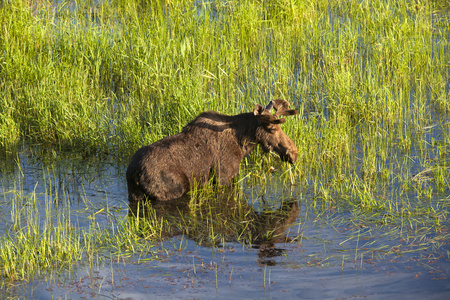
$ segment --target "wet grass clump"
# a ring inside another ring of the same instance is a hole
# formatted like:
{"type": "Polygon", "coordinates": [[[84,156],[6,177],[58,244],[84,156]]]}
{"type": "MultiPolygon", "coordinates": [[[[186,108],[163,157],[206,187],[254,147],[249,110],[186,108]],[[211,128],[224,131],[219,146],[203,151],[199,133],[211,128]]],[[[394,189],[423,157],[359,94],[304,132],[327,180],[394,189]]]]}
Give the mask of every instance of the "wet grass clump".
{"type": "Polygon", "coordinates": [[[137,254],[146,256],[146,260],[152,259],[152,251],[153,243],[145,240],[126,218],[120,216],[120,209],[108,206],[108,198],[102,205],[94,204],[83,194],[80,204],[70,198],[70,194],[64,187],[58,186],[58,178],[61,174],[55,174],[55,170],[42,169],[42,182],[36,182],[32,190],[24,186],[24,175],[19,166],[19,172],[14,178],[14,187],[8,190],[2,185],[0,206],[3,210],[0,219],[2,223],[2,233],[0,237],[0,276],[2,280],[2,289],[4,283],[10,283],[14,286],[14,282],[55,276],[60,273],[73,272],[78,269],[83,268],[94,270],[104,263],[106,258],[113,259],[118,257],[124,259],[137,254]]]}
{"type": "MultiPolygon", "coordinates": [[[[1,236],[0,241],[1,246],[0,255],[1,276],[13,281],[28,279],[32,276],[38,276],[44,274],[49,270],[56,271],[61,271],[71,267],[73,263],[82,259],[82,242],[76,228],[74,228],[69,219],[62,217],[68,213],[60,212],[54,214],[54,209],[51,202],[47,202],[47,215],[41,216],[37,207],[41,204],[37,201],[35,193],[23,198],[13,200],[13,205],[11,213],[12,222],[10,230],[1,236]]],[[[17,198],[21,195],[13,195],[17,198]]]]}

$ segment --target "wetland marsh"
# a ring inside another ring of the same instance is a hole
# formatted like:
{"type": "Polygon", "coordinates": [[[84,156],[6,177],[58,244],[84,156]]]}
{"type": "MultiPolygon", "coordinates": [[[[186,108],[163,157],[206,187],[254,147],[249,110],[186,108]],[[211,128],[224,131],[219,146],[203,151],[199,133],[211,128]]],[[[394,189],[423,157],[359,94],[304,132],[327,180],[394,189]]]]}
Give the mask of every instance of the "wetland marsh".
{"type": "Polygon", "coordinates": [[[0,6],[0,298],[115,298],[228,298],[232,295],[243,298],[445,298],[450,295],[449,196],[450,56],[450,13],[445,1],[374,0],[318,1],[83,1],[1,1],[0,6]],[[264,103],[277,98],[287,99],[300,113],[281,126],[298,147],[298,159],[294,166],[281,162],[277,155],[256,151],[243,160],[235,188],[230,190],[210,185],[201,190],[192,190],[184,205],[128,207],[125,171],[132,154],[141,146],[176,133],[202,111],[213,110],[230,115],[251,111],[256,103],[264,103]]]}

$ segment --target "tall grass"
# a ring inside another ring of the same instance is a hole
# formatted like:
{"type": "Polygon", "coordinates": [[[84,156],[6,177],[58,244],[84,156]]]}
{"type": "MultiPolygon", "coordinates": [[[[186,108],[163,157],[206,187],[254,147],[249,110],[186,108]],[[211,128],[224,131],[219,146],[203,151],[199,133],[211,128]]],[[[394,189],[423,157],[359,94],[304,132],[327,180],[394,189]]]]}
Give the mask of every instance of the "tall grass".
{"type": "MultiPolygon", "coordinates": [[[[209,2],[183,1],[175,3],[160,1],[107,1],[95,4],[90,1],[64,5],[40,2],[8,1],[1,6],[2,34],[2,116],[2,146],[13,146],[21,138],[51,143],[66,148],[82,145],[88,150],[112,151],[129,154],[139,145],[176,132],[201,110],[213,109],[228,113],[247,111],[257,102],[265,102],[274,97],[285,97],[296,106],[305,106],[307,114],[317,113],[325,117],[327,122],[338,122],[340,130],[348,133],[357,124],[393,129],[411,119],[411,106],[426,108],[428,103],[445,107],[448,91],[447,24],[436,17],[432,3],[416,4],[412,1],[319,1],[314,3],[305,1],[242,1],[237,3],[222,1],[209,2]]],[[[416,111],[417,117],[428,119],[428,111],[416,111]]],[[[294,137],[300,144],[304,138],[300,135],[294,137]]]]}

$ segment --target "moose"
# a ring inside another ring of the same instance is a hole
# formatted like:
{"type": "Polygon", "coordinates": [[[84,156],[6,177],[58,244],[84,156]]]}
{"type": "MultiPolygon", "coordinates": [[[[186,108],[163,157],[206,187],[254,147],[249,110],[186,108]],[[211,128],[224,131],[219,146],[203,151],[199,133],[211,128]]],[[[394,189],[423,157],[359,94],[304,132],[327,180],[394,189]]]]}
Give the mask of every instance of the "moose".
{"type": "Polygon", "coordinates": [[[146,200],[155,201],[166,201],[178,199],[188,192],[193,184],[204,185],[212,175],[215,182],[224,185],[231,185],[233,178],[238,174],[240,161],[259,145],[264,153],[272,151],[276,152],[282,160],[294,164],[297,158],[298,151],[294,143],[282,130],[280,125],[287,120],[278,117],[298,114],[295,109],[289,109],[289,103],[285,100],[271,100],[266,107],[256,103],[253,111],[232,116],[220,114],[212,111],[202,113],[183,128],[181,133],[166,137],[147,146],[140,148],[132,157],[126,172],[127,184],[130,204],[146,200]],[[273,108],[275,113],[270,113],[273,108]]]}

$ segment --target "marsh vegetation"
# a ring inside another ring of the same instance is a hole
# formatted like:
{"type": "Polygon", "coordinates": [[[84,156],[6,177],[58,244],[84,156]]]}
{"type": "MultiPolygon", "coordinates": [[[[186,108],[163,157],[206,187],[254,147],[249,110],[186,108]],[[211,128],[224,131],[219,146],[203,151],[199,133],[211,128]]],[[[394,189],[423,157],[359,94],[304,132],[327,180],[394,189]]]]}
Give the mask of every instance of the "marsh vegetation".
{"type": "MultiPolygon", "coordinates": [[[[15,295],[14,287],[20,282],[42,281],[81,269],[98,270],[115,264],[142,265],[168,256],[161,241],[166,235],[178,237],[183,234],[214,252],[236,243],[247,249],[280,235],[286,248],[305,251],[309,255],[279,254],[288,260],[287,268],[300,269],[318,265],[322,268],[351,265],[362,269],[367,260],[383,261],[392,257],[412,257],[423,265],[434,259],[448,261],[450,186],[450,119],[450,13],[445,1],[388,0],[248,1],[120,1],[18,1],[0,2],[0,143],[2,184],[0,191],[0,272],[2,289],[8,295],[15,295]],[[231,115],[247,112],[248,108],[278,98],[286,99],[300,113],[281,126],[298,148],[298,159],[292,166],[281,162],[278,157],[255,151],[242,162],[235,189],[230,192],[208,186],[202,190],[193,190],[186,204],[187,211],[178,210],[179,215],[156,213],[159,208],[144,205],[129,213],[126,196],[125,169],[132,154],[142,146],[177,133],[201,112],[211,110],[231,115]]],[[[441,278],[445,278],[450,270],[434,266],[441,278]]],[[[264,289],[270,283],[269,272],[264,269],[264,289]]],[[[218,265],[210,265],[218,286],[218,265]]],[[[232,269],[225,276],[231,281],[237,271],[232,269]]],[[[182,238],[176,250],[184,251],[182,238]]]]}

